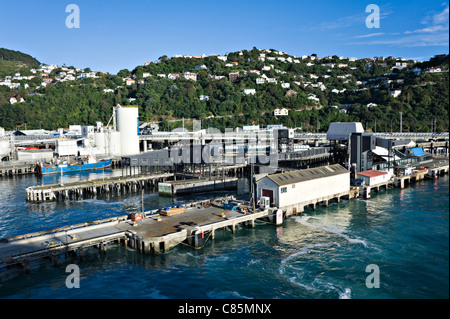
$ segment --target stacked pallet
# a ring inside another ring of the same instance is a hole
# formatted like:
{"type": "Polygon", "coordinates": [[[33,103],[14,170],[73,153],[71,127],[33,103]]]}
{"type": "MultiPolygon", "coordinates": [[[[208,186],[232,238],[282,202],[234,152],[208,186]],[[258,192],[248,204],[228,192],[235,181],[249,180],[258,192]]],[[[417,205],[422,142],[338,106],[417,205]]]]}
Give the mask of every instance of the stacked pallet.
{"type": "Polygon", "coordinates": [[[165,208],[161,210],[160,215],[167,216],[172,216],[185,213],[185,208],[183,207],[172,207],[170,208],[165,208]]]}

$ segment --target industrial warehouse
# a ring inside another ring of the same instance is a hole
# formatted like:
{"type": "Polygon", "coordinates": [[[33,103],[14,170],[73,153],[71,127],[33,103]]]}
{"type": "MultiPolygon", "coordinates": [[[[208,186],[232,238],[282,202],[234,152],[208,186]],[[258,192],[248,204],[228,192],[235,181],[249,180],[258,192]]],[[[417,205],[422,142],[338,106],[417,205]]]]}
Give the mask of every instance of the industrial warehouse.
{"type": "Polygon", "coordinates": [[[350,186],[350,172],[340,165],[333,165],[302,170],[291,171],[284,173],[269,175],[257,181],[257,197],[264,203],[270,203],[270,206],[279,208],[286,212],[287,216],[303,212],[305,207],[311,205],[314,209],[317,203],[322,202],[328,205],[328,201],[335,199],[339,202],[341,197],[345,196],[349,196],[350,186]]]}

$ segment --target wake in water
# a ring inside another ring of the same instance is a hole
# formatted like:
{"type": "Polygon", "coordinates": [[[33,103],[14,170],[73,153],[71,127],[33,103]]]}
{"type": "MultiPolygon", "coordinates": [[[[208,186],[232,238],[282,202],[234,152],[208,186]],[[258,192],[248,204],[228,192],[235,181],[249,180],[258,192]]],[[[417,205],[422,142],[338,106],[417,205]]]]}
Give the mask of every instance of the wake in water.
{"type": "Polygon", "coordinates": [[[308,280],[306,275],[304,269],[295,267],[293,266],[289,266],[289,262],[297,260],[300,256],[308,253],[312,250],[324,247],[329,247],[334,246],[341,247],[337,242],[329,242],[327,243],[320,243],[308,245],[302,248],[298,251],[290,255],[282,260],[280,264],[279,271],[280,275],[286,277],[289,282],[295,285],[303,288],[310,291],[315,292],[323,292],[327,293],[334,292],[338,292],[339,299],[351,299],[351,289],[347,288],[343,289],[332,284],[328,282],[324,282],[318,278],[314,278],[310,283],[304,283],[308,280]],[[296,271],[294,276],[290,276],[287,272],[288,266],[290,270],[291,269],[295,269],[296,271]]]}
{"type": "MultiPolygon", "coordinates": [[[[296,252],[288,256],[281,261],[279,268],[280,275],[286,277],[289,282],[312,292],[325,293],[330,293],[337,292],[339,299],[351,299],[351,289],[339,287],[329,282],[325,282],[319,278],[315,277],[310,277],[315,275],[307,273],[303,267],[296,267],[292,264],[298,263],[302,255],[308,254],[318,250],[322,250],[329,247],[342,247],[339,243],[335,241],[331,242],[317,243],[305,246],[296,252]]],[[[325,220],[319,220],[319,224],[311,224],[310,219],[314,217],[304,215],[293,217],[293,220],[307,227],[321,230],[328,233],[331,233],[345,239],[348,243],[360,245],[367,249],[368,244],[366,240],[356,237],[352,237],[346,234],[346,230],[336,226],[327,224],[325,220]]]]}
{"type": "Polygon", "coordinates": [[[331,233],[335,234],[343,238],[349,242],[349,243],[356,244],[362,244],[366,249],[368,245],[366,241],[362,239],[358,238],[352,238],[348,235],[344,234],[345,230],[340,228],[333,225],[327,225],[317,226],[310,223],[308,221],[311,217],[304,215],[306,216],[296,216],[292,219],[294,220],[305,226],[316,229],[318,229],[331,233]]]}

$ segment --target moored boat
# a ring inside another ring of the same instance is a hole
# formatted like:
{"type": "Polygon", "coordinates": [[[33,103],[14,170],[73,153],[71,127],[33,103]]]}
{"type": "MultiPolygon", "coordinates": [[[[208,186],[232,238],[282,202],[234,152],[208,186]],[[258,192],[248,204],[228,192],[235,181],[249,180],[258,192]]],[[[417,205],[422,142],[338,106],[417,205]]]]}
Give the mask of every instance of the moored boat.
{"type": "Polygon", "coordinates": [[[105,159],[98,161],[94,158],[90,157],[88,159],[82,162],[78,163],[64,163],[56,165],[48,165],[41,163],[37,163],[37,170],[38,174],[42,175],[62,173],[76,172],[90,170],[95,170],[107,168],[111,166],[112,159],[105,159]]]}

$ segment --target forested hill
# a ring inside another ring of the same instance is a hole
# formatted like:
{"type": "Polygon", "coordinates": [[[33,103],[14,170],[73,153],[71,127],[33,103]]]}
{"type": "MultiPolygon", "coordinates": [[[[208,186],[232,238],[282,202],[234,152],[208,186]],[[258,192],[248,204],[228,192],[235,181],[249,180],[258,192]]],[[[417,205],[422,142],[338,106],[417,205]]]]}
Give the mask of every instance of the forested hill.
{"type": "Polygon", "coordinates": [[[9,75],[13,75],[18,72],[26,72],[31,68],[29,67],[39,66],[40,62],[34,58],[27,54],[17,51],[10,50],[2,48],[0,48],[0,82],[4,77],[9,75]]]}
{"type": "MultiPolygon", "coordinates": [[[[157,61],[144,63],[131,70],[122,70],[116,75],[72,67],[50,66],[33,67],[19,76],[10,73],[9,82],[0,79],[0,105],[0,125],[6,129],[13,129],[27,122],[27,128],[40,128],[54,129],[72,124],[94,125],[96,121],[108,122],[114,105],[135,104],[139,106],[140,121],[158,121],[162,129],[173,128],[182,124],[178,119],[200,119],[203,127],[230,128],[251,124],[282,124],[310,132],[314,131],[326,132],[330,122],[361,121],[366,130],[389,131],[399,131],[399,111],[403,114],[403,131],[448,131],[449,80],[448,75],[448,55],[435,56],[428,61],[420,62],[391,57],[373,57],[365,59],[333,56],[321,57],[314,54],[298,57],[277,50],[253,48],[223,55],[216,55],[160,57],[157,61]],[[275,115],[275,110],[286,108],[288,115],[275,115]],[[431,125],[435,118],[437,126],[431,125]]],[[[189,120],[184,125],[190,128],[189,120]]]]}
{"type": "Polygon", "coordinates": [[[23,52],[10,50],[4,48],[0,48],[0,60],[11,61],[22,62],[31,66],[36,66],[40,64],[40,62],[34,58],[27,54],[21,53],[23,52]]]}

